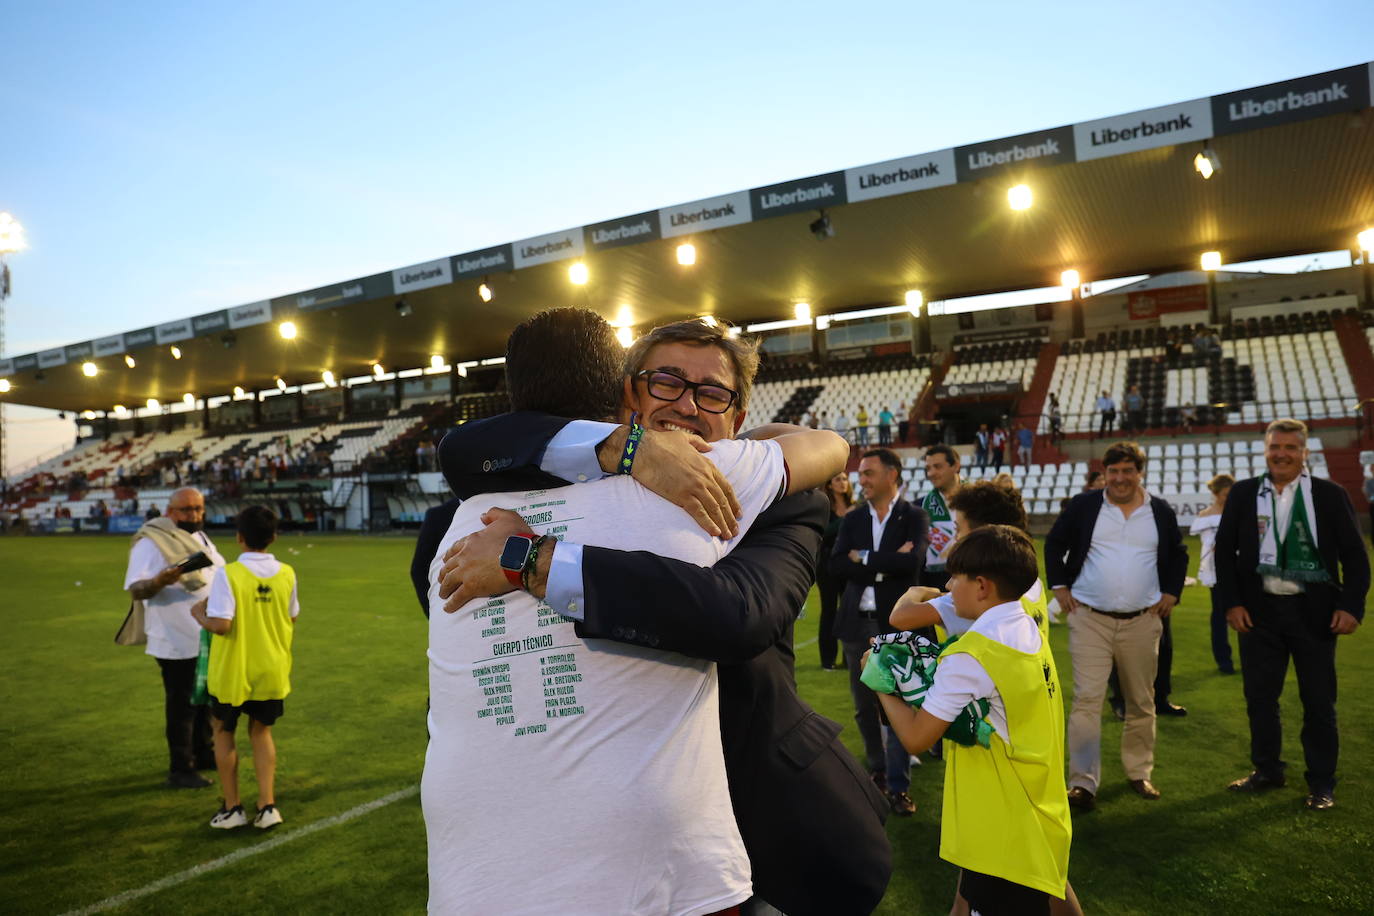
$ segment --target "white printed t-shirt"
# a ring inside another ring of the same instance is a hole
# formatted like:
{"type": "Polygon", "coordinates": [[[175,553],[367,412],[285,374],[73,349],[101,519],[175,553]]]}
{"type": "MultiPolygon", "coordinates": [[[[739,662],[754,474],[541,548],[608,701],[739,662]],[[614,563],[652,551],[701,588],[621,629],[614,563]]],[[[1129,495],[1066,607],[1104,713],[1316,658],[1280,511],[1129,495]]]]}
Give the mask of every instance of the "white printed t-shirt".
{"type": "MultiPolygon", "coordinates": [[[[710,537],[685,513],[624,475],[551,490],[476,496],[460,505],[430,567],[430,738],[422,783],[422,801],[427,831],[431,912],[482,914],[636,914],[678,916],[712,913],[743,902],[751,893],[749,864],[730,803],[720,735],[716,665],[665,651],[575,636],[574,623],[524,592],[470,602],[451,615],[443,610],[436,581],[447,549],[460,537],[482,528],[478,516],[493,506],[515,510],[536,530],[585,545],[648,551],[708,567],[721,559],[736,543],[710,537]]],[[[779,492],[784,473],[780,447],[773,442],[719,441],[708,455],[730,481],[743,509],[740,537],[779,492]]],[[[652,612],[654,595],[642,595],[646,610],[652,612]]]]}
{"type": "MultiPolygon", "coordinates": [[[[225,565],[225,561],[203,531],[190,535],[203,545],[202,549],[213,562],[213,567],[201,571],[207,582],[206,586],[194,591],[188,590],[178,582],[165,587],[144,602],[147,640],[146,654],[168,660],[195,658],[199,653],[201,626],[190,616],[190,608],[209,595],[209,583],[214,573],[225,565]]],[[[162,553],[151,538],[143,537],[131,548],[124,586],[125,591],[136,582],[154,577],[169,565],[162,553]]]]}

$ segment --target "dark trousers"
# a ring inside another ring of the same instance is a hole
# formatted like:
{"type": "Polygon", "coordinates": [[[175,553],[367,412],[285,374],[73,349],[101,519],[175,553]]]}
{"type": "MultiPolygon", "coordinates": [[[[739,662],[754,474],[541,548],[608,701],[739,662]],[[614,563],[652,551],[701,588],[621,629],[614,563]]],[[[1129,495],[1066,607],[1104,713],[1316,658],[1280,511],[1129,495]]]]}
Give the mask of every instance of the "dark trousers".
{"type": "Polygon", "coordinates": [[[1369,510],[1371,526],[1370,535],[1371,543],[1374,544],[1374,501],[1371,501],[1369,510]]]}
{"type": "MultiPolygon", "coordinates": [[[[910,421],[906,420],[901,420],[898,424],[898,444],[907,442],[910,428],[910,421]]],[[[1374,510],[1371,510],[1372,517],[1374,517],[1374,510]]]]}
{"type": "Polygon", "coordinates": [[[991,450],[991,460],[995,471],[999,471],[1004,461],[1004,447],[999,447],[991,450]]]}
{"type": "MultiPolygon", "coordinates": [[[[1173,652],[1170,617],[1165,616],[1162,620],[1162,629],[1158,647],[1157,670],[1154,685],[1154,701],[1157,709],[1168,703],[1172,685],[1171,678],[1173,652]]],[[[1109,679],[1110,697],[1109,702],[1114,706],[1119,706],[1124,702],[1116,667],[1114,663],[1109,679]]]]}
{"type": "Polygon", "coordinates": [[[879,444],[885,446],[891,444],[891,426],[886,424],[879,425],[879,444]]]}
{"type": "MultiPolygon", "coordinates": [[[[867,636],[858,640],[843,640],[843,647],[852,699],[856,710],[855,718],[865,750],[866,764],[870,772],[884,772],[888,791],[893,793],[907,792],[910,782],[910,756],[893,731],[884,728],[881,706],[876,694],[859,680],[862,670],[860,663],[863,653],[869,649],[869,640],[867,636]]],[[[877,635],[879,629],[875,621],[869,635],[877,635]]]]}
{"type": "Polygon", "coordinates": [[[833,633],[833,625],[844,580],[837,580],[828,575],[817,579],[820,604],[820,614],[817,641],[821,666],[826,669],[835,667],[838,650],[838,641],[833,633]]]}
{"type": "Polygon", "coordinates": [[[1115,412],[1102,411],[1099,431],[1099,435],[1105,435],[1111,432],[1115,423],[1115,412]]]}
{"type": "Polygon", "coordinates": [[[196,659],[159,659],[158,663],[161,672],[165,696],[165,733],[169,754],[169,767],[171,771],[194,772],[200,764],[208,764],[204,769],[213,766],[214,755],[208,706],[194,706],[191,702],[195,684],[196,659]]]}
{"type": "Polygon", "coordinates": [[[1230,629],[1226,619],[1226,608],[1221,607],[1215,589],[1211,589],[1211,602],[1212,606],[1210,620],[1211,642],[1212,654],[1219,669],[1230,672],[1234,670],[1233,656],[1229,638],[1230,629]]]}
{"type": "Polygon", "coordinates": [[[1248,608],[1253,626],[1249,633],[1239,634],[1239,651],[1251,738],[1251,759],[1255,769],[1270,777],[1280,777],[1286,764],[1281,759],[1281,725],[1279,703],[1291,656],[1296,675],[1303,709],[1302,741],[1306,766],[1305,779],[1313,791],[1333,791],[1339,746],[1335,703],[1337,686],[1335,660],[1337,639],[1329,630],[1329,614],[1322,620],[1312,619],[1314,612],[1306,607],[1305,596],[1282,597],[1265,595],[1263,607],[1248,608]]]}

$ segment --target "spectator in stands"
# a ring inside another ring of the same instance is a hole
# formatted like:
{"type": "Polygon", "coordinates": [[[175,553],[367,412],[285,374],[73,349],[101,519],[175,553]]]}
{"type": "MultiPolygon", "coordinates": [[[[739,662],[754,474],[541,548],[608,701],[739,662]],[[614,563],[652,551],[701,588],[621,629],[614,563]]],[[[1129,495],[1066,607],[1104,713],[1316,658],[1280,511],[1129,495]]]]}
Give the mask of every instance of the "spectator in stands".
{"type": "Polygon", "coordinates": [[[982,469],[986,467],[989,461],[990,439],[987,424],[980,424],[975,436],[975,464],[977,468],[982,469]]]}
{"type": "Polygon", "coordinates": [[[1005,461],[1006,446],[1008,438],[1005,426],[1000,423],[991,431],[989,438],[989,445],[990,459],[995,472],[1000,471],[1002,465],[1005,461]]]}
{"type": "Polygon", "coordinates": [[[850,442],[850,420],[842,409],[835,420],[834,430],[839,436],[850,442]]]}
{"type": "Polygon", "coordinates": [[[956,535],[956,523],[949,503],[964,483],[960,474],[960,455],[951,445],[937,444],[927,449],[924,456],[924,469],[929,488],[917,501],[928,517],[928,543],[925,560],[918,581],[923,586],[944,589],[947,579],[945,571],[945,558],[956,535]]]}
{"type": "Polygon", "coordinates": [[[1227,498],[1234,483],[1234,478],[1226,474],[1218,474],[1206,484],[1213,496],[1212,503],[1198,514],[1191,526],[1189,533],[1201,537],[1198,581],[1209,589],[1211,600],[1211,646],[1214,659],[1222,674],[1235,674],[1226,618],[1226,610],[1217,599],[1216,584],[1215,549],[1216,533],[1227,498]]]}
{"type": "Polygon", "coordinates": [[[1369,512],[1371,525],[1370,534],[1372,543],[1374,543],[1374,465],[1371,465],[1368,470],[1369,474],[1363,481],[1363,491],[1366,499],[1369,505],[1369,512]]]}
{"type": "Polygon", "coordinates": [[[889,449],[876,449],[866,452],[859,463],[860,482],[866,504],[848,513],[842,522],[831,557],[832,573],[847,580],[834,628],[835,634],[842,642],[859,731],[864,744],[868,767],[876,784],[886,790],[894,814],[909,817],[916,809],[908,793],[910,760],[898,737],[880,725],[879,702],[875,693],[860,682],[860,660],[874,634],[893,631],[887,620],[896,602],[917,580],[924,560],[930,522],[924,510],[897,497],[902,461],[889,449]]]}
{"type": "Polygon", "coordinates": [[[888,406],[884,406],[880,412],[878,418],[879,432],[879,442],[880,446],[888,446],[892,444],[891,432],[895,418],[892,412],[888,406]]]}
{"type": "Polygon", "coordinates": [[[197,552],[204,552],[215,566],[223,566],[223,559],[203,531],[204,497],[199,491],[185,487],[171,494],[165,519],[154,515],[134,536],[124,583],[135,605],[141,604],[148,654],[158,661],[164,689],[165,734],[170,758],[168,785],[177,788],[197,788],[211,785],[195,771],[215,768],[208,709],[191,705],[200,642],[199,629],[190,615],[190,608],[209,594],[209,577],[202,571],[183,573],[177,565],[197,552]]]}
{"type": "Polygon", "coordinates": [[[1142,484],[1145,454],[1134,442],[1119,442],[1105,450],[1106,484],[1105,493],[1089,492],[1077,495],[1055,523],[1045,542],[1046,573],[1060,607],[1068,615],[1075,695],[1068,728],[1070,758],[1069,803],[1080,812],[1093,809],[1099,786],[1101,711],[1113,660],[1117,662],[1127,703],[1127,717],[1121,745],[1122,762],[1132,791],[1149,801],[1161,797],[1151,780],[1154,757],[1156,704],[1153,690],[1163,621],[1178,601],[1187,568],[1187,553],[1174,512],[1167,502],[1146,492],[1142,484]]]}
{"type": "Polygon", "coordinates": [[[902,401],[899,405],[897,413],[898,418],[898,430],[897,441],[899,445],[907,442],[908,437],[912,423],[911,413],[908,408],[906,402],[902,401]]]}
{"type": "Polygon", "coordinates": [[[1105,436],[1112,432],[1116,418],[1116,406],[1108,391],[1103,390],[1096,402],[1096,409],[1100,416],[1099,436],[1105,436]]]}
{"type": "Polygon", "coordinates": [[[1271,422],[1265,433],[1266,474],[1235,483],[1223,511],[1216,538],[1216,589],[1231,628],[1237,630],[1250,732],[1252,773],[1229,784],[1232,790],[1256,792],[1285,784],[1279,704],[1291,655],[1304,711],[1301,738],[1305,755],[1308,809],[1325,810],[1334,806],[1338,741],[1335,701],[1337,636],[1353,634],[1362,622],[1370,579],[1369,563],[1349,497],[1340,485],[1311,475],[1306,469],[1308,429],[1304,423],[1289,418],[1271,422]]]}
{"type": "Polygon", "coordinates": [[[1180,423],[1185,432],[1190,432],[1198,420],[1197,409],[1190,401],[1180,411],[1179,417],[1180,423]]]}
{"type": "Polygon", "coordinates": [[[146,510],[144,514],[145,520],[151,520],[158,517],[162,514],[156,505],[150,505],[146,510]]]}
{"type": "Polygon", "coordinates": [[[1062,416],[1060,404],[1057,394],[1050,393],[1049,398],[1050,402],[1049,409],[1050,434],[1051,444],[1057,446],[1062,437],[1062,416]]]}
{"type": "Polygon", "coordinates": [[[859,404],[855,417],[856,444],[865,449],[869,444],[869,422],[870,418],[864,404],[859,404]]]}
{"type": "Polygon", "coordinates": [[[823,429],[833,429],[827,410],[821,410],[819,416],[819,423],[818,428],[823,429]]]}
{"type": "Polygon", "coordinates": [[[1138,384],[1132,384],[1123,400],[1126,413],[1126,423],[1122,431],[1128,435],[1140,432],[1145,428],[1145,402],[1138,384]]]}
{"type": "Polygon", "coordinates": [[[1031,465],[1034,440],[1034,433],[1032,421],[1023,421],[1017,432],[1017,461],[1023,467],[1031,465]]]}
{"type": "MultiPolygon", "coordinates": [[[[844,586],[844,579],[833,574],[830,568],[830,559],[843,517],[853,508],[855,502],[852,485],[847,474],[842,472],[834,476],[826,485],[825,494],[828,498],[830,514],[823,536],[816,571],[816,582],[819,593],[820,613],[817,639],[822,670],[835,670],[838,642],[833,630],[840,594],[844,586]]],[[[842,667],[844,660],[842,656],[840,662],[842,667]]]]}

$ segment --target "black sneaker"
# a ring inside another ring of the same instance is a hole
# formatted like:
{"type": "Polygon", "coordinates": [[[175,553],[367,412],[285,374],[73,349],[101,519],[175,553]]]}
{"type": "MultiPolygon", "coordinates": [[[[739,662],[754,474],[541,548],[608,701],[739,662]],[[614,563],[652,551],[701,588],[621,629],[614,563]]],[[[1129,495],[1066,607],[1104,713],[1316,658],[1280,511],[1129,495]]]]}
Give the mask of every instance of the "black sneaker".
{"type": "Polygon", "coordinates": [[[189,789],[202,788],[210,786],[211,782],[193,771],[171,771],[166,782],[169,787],[189,789]]]}

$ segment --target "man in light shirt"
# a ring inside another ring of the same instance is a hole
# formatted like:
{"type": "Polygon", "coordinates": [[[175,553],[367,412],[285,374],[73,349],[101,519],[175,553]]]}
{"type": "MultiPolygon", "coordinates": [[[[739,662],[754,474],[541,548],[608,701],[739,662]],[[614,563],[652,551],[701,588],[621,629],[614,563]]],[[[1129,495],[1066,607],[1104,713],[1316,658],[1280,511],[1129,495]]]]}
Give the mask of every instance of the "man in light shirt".
{"type": "Polygon", "coordinates": [[[1164,500],[1148,495],[1142,484],[1146,455],[1135,442],[1117,442],[1104,453],[1106,488],[1074,496],[1045,539],[1046,576],[1069,622],[1075,696],[1068,726],[1070,770],[1068,799],[1077,811],[1093,809],[1100,781],[1101,710],[1114,658],[1126,700],[1126,720],[1120,754],[1131,790],[1149,801],[1161,797],[1151,780],[1154,758],[1156,708],[1154,690],[1162,622],[1179,600],[1189,560],[1173,509],[1164,500]]]}

